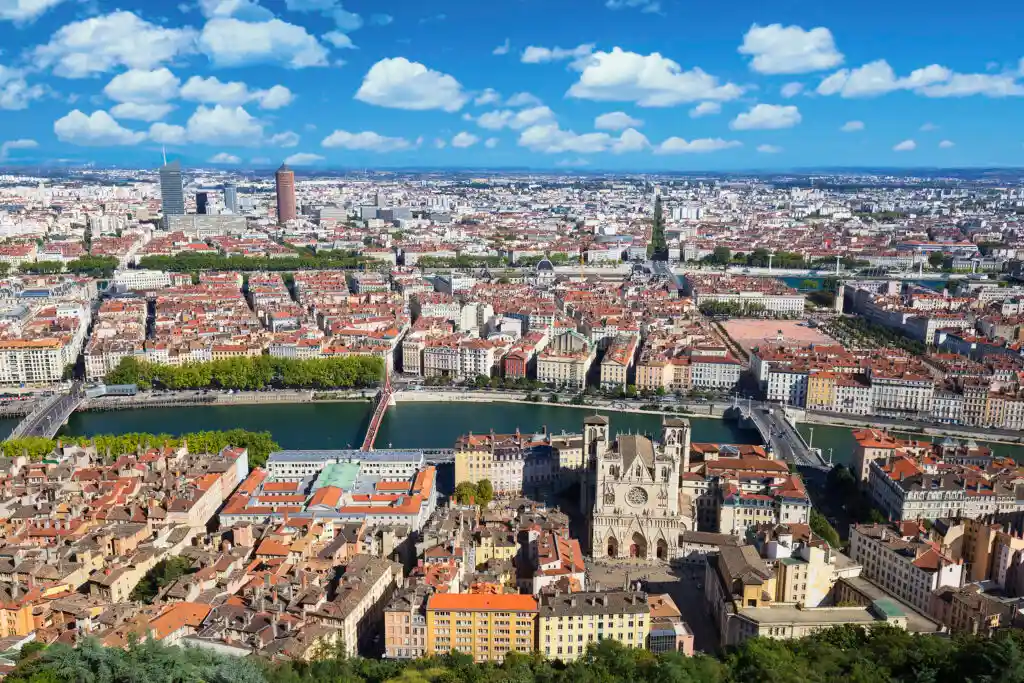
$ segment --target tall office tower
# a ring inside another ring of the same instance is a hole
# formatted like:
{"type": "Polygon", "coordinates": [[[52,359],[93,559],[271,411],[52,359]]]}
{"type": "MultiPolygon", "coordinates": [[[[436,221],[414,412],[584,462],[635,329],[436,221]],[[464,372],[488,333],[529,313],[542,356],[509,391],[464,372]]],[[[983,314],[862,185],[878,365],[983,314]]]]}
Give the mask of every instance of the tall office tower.
{"type": "Polygon", "coordinates": [[[234,183],[226,183],[224,186],[224,203],[226,208],[234,214],[239,214],[237,187],[234,183]]]}
{"type": "Polygon", "coordinates": [[[276,186],[278,223],[283,224],[296,218],[296,206],[294,172],[284,164],[275,173],[276,186]]]}
{"type": "Polygon", "coordinates": [[[208,192],[200,192],[196,194],[197,214],[206,215],[208,212],[208,192]]]}
{"type": "Polygon", "coordinates": [[[167,227],[167,216],[185,215],[185,205],[184,201],[182,177],[180,162],[176,161],[163,165],[159,170],[160,180],[160,188],[165,229],[167,227]]]}

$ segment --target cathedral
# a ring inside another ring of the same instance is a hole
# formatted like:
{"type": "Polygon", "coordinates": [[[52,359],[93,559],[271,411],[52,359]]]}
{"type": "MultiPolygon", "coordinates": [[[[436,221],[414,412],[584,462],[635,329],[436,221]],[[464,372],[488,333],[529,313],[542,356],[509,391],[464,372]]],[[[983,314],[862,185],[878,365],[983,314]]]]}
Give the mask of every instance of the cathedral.
{"type": "Polygon", "coordinates": [[[590,465],[584,492],[584,510],[592,505],[591,528],[591,552],[595,559],[629,558],[667,561],[678,555],[683,544],[682,533],[694,529],[691,500],[680,488],[680,475],[688,469],[690,445],[690,425],[686,419],[669,418],[663,419],[661,443],[656,443],[644,435],[620,434],[610,441],[609,419],[595,414],[584,419],[583,450],[590,465]]]}

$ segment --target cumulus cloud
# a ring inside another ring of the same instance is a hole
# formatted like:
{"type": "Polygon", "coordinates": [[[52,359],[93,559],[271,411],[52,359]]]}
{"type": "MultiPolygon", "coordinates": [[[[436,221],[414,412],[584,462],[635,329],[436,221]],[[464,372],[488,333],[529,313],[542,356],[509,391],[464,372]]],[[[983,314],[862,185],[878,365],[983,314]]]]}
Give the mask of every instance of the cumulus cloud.
{"type": "Polygon", "coordinates": [[[720,103],[716,102],[702,102],[690,110],[689,114],[691,118],[699,118],[704,116],[713,115],[720,113],[722,108],[720,103]]]}
{"type": "Polygon", "coordinates": [[[794,97],[802,92],[804,88],[803,84],[799,82],[791,82],[784,85],[780,90],[781,96],[788,99],[794,97]]]}
{"type": "Polygon", "coordinates": [[[529,127],[520,134],[518,145],[535,151],[546,153],[575,153],[584,154],[611,151],[618,153],[637,151],[648,146],[647,138],[634,129],[628,129],[622,132],[618,138],[604,132],[578,134],[573,131],[561,129],[556,122],[529,127]]]}
{"type": "Polygon", "coordinates": [[[523,52],[521,58],[521,62],[531,64],[543,63],[571,59],[576,60],[587,57],[593,52],[595,44],[582,44],[574,48],[570,48],[566,49],[558,47],[549,48],[536,46],[528,46],[523,52]]]}
{"type": "Polygon", "coordinates": [[[271,110],[281,108],[291,103],[295,97],[286,86],[276,85],[266,90],[251,90],[244,82],[223,82],[215,77],[192,76],[180,89],[180,94],[183,99],[206,104],[221,104],[227,106],[236,106],[255,101],[263,109],[271,110]]]}
{"type": "Polygon", "coordinates": [[[738,98],[743,92],[743,87],[730,83],[721,84],[718,79],[697,68],[685,71],[675,62],[657,53],[646,55],[624,51],[617,47],[610,52],[595,52],[584,62],[576,65],[581,72],[579,79],[569,90],[567,95],[574,98],[601,101],[631,101],[645,107],[667,107],[686,102],[703,101],[724,101],[738,98]]]}
{"type": "Polygon", "coordinates": [[[762,144],[757,147],[757,152],[762,153],[769,154],[773,154],[782,152],[783,148],[779,146],[768,144],[762,144]]]}
{"type": "Polygon", "coordinates": [[[458,148],[464,148],[471,147],[479,141],[479,137],[470,133],[463,131],[454,136],[451,141],[452,146],[458,148]]]}
{"type": "Polygon", "coordinates": [[[955,146],[955,142],[948,140],[942,140],[938,145],[940,149],[947,149],[951,148],[955,146]]]}
{"type": "Polygon", "coordinates": [[[181,126],[158,122],[151,125],[148,133],[148,137],[151,141],[159,144],[174,145],[185,145],[188,141],[188,135],[186,129],[181,126]]]}
{"type": "Polygon", "coordinates": [[[52,67],[55,74],[68,78],[83,78],[110,71],[118,67],[137,69],[152,69],[177,57],[195,51],[196,32],[189,27],[167,28],[150,23],[127,11],[118,11],[112,13],[70,23],[59,29],[45,45],[38,46],[33,52],[35,62],[45,68],[52,67]]]}
{"type": "Polygon", "coordinates": [[[33,21],[50,9],[62,3],[65,0],[0,0],[0,20],[18,23],[25,23],[33,21]]]}
{"type": "Polygon", "coordinates": [[[643,13],[656,13],[660,12],[661,8],[660,0],[607,0],[605,6],[610,9],[615,10],[634,8],[638,9],[643,13]]]}
{"type": "Polygon", "coordinates": [[[818,95],[838,95],[844,98],[861,98],[874,97],[897,91],[911,91],[922,96],[934,98],[984,96],[995,98],[1017,96],[1024,96],[1024,83],[1017,81],[1017,75],[1012,73],[982,74],[959,74],[942,65],[934,64],[913,71],[907,76],[900,78],[886,60],[877,60],[855,69],[842,69],[823,79],[817,88],[818,95]]]}
{"type": "Polygon", "coordinates": [[[259,144],[263,138],[263,124],[251,115],[241,106],[230,107],[217,104],[213,107],[199,105],[186,124],[189,141],[194,143],[220,145],[238,145],[245,146],[259,144]]]}
{"type": "Polygon", "coordinates": [[[307,32],[305,28],[276,19],[255,22],[245,21],[233,18],[217,18],[206,23],[199,38],[199,46],[202,52],[208,56],[215,65],[227,67],[258,63],[274,63],[297,69],[309,67],[326,66],[328,62],[328,51],[315,37],[307,32]]]}
{"type": "Polygon", "coordinates": [[[498,138],[493,137],[487,139],[484,144],[485,147],[489,149],[493,149],[499,145],[500,141],[498,138]]]}
{"type": "Polygon", "coordinates": [[[542,101],[536,96],[528,92],[520,92],[511,96],[506,102],[506,106],[513,107],[524,107],[541,105],[542,101]]]}
{"type": "Polygon", "coordinates": [[[511,43],[509,38],[506,38],[503,44],[496,47],[492,50],[492,54],[497,55],[505,55],[509,53],[511,49],[511,43]]]}
{"type": "Polygon", "coordinates": [[[766,104],[757,104],[747,112],[739,114],[730,124],[730,128],[737,130],[778,129],[789,128],[799,124],[802,118],[797,107],[792,105],[787,106],[766,104]]]}
{"type": "Polygon", "coordinates": [[[403,138],[381,136],[377,132],[368,131],[353,133],[342,130],[336,130],[322,141],[322,146],[326,148],[339,148],[343,149],[382,152],[389,152],[407,149],[413,145],[407,140],[403,138]]]}
{"type": "Polygon", "coordinates": [[[229,164],[233,165],[240,164],[241,160],[239,157],[226,152],[220,152],[209,159],[207,163],[218,164],[229,164]]]}
{"type": "Polygon", "coordinates": [[[915,140],[909,139],[901,142],[897,144],[893,147],[893,150],[899,152],[907,151],[911,151],[915,150],[917,146],[915,140]]]}
{"type": "Polygon", "coordinates": [[[6,161],[9,159],[11,150],[22,149],[32,149],[38,147],[38,143],[32,139],[16,139],[14,140],[6,141],[0,144],[0,161],[6,161]]]}
{"type": "Polygon", "coordinates": [[[476,96],[473,103],[477,106],[482,106],[491,104],[495,104],[501,101],[501,95],[495,90],[491,88],[487,88],[483,92],[476,96]]]}
{"type": "Polygon", "coordinates": [[[115,118],[120,119],[138,120],[147,122],[151,122],[161,120],[175,108],[174,105],[164,103],[156,104],[129,102],[125,102],[116,105],[111,108],[110,112],[115,118]]]}
{"type": "Polygon", "coordinates": [[[297,146],[300,140],[299,135],[292,131],[286,131],[272,135],[268,140],[269,145],[278,146],[284,148],[288,148],[297,146]]]}
{"type": "Polygon", "coordinates": [[[865,130],[865,125],[862,121],[856,120],[852,120],[847,122],[840,128],[841,132],[857,132],[865,130]]]}
{"type": "Polygon", "coordinates": [[[133,69],[117,75],[105,86],[103,92],[109,98],[117,102],[141,104],[158,104],[166,102],[176,97],[179,91],[180,80],[165,66],[154,70],[133,69]]]}
{"type": "Polygon", "coordinates": [[[656,154],[706,153],[743,146],[739,141],[729,141],[719,138],[705,138],[688,141],[678,137],[669,137],[654,149],[656,154]]]}
{"type": "Polygon", "coordinates": [[[285,163],[292,166],[312,165],[325,160],[323,156],[311,153],[297,153],[289,156],[285,159],[285,163]]]}
{"type": "Polygon", "coordinates": [[[378,106],[410,110],[426,110],[439,109],[450,112],[458,111],[469,99],[459,82],[453,76],[429,69],[422,64],[410,61],[403,57],[383,59],[374,64],[366,74],[355,98],[361,101],[378,106]]]}
{"type": "Polygon", "coordinates": [[[46,88],[40,85],[29,85],[22,70],[14,69],[0,65],[0,109],[7,110],[21,110],[27,108],[32,101],[42,98],[47,93],[46,88]]]}
{"type": "Polygon", "coordinates": [[[595,120],[594,127],[600,130],[611,130],[615,131],[630,128],[639,127],[643,125],[643,121],[632,117],[624,112],[616,111],[597,116],[595,120]]]}
{"type": "Polygon", "coordinates": [[[635,152],[639,152],[648,148],[650,144],[646,136],[633,128],[628,128],[622,132],[617,140],[614,140],[611,146],[611,151],[616,154],[635,152]]]}
{"type": "MultiPolygon", "coordinates": [[[[341,31],[355,31],[362,27],[363,21],[359,14],[346,10],[338,0],[286,0],[285,4],[288,10],[296,12],[310,12],[319,13],[333,21],[341,31]]],[[[390,23],[391,19],[390,15],[375,15],[376,19],[375,23],[382,25],[390,23]]]]}
{"type": "Polygon", "coordinates": [[[813,72],[832,68],[842,63],[844,57],[836,48],[832,34],[827,28],[819,27],[808,30],[796,25],[786,26],[779,24],[761,26],[754,24],[745,35],[743,43],[738,49],[739,53],[751,56],[750,69],[765,74],[791,74],[813,72]]]}
{"type": "Polygon", "coordinates": [[[531,126],[554,121],[555,117],[554,112],[546,106],[539,106],[517,111],[511,110],[496,110],[482,114],[476,119],[477,125],[490,130],[498,130],[507,127],[517,131],[531,126]]]}
{"type": "Polygon", "coordinates": [[[355,49],[356,47],[350,36],[340,31],[331,31],[323,35],[322,38],[336,48],[341,49],[355,49]]]}
{"type": "Polygon", "coordinates": [[[232,17],[252,21],[261,21],[273,18],[273,14],[253,0],[199,0],[198,6],[204,17],[208,19],[232,17]]]}
{"type": "Polygon", "coordinates": [[[123,127],[105,111],[99,110],[88,115],[76,109],[54,122],[54,131],[61,142],[82,146],[117,146],[138,144],[146,138],[146,133],[133,131],[123,127]]]}

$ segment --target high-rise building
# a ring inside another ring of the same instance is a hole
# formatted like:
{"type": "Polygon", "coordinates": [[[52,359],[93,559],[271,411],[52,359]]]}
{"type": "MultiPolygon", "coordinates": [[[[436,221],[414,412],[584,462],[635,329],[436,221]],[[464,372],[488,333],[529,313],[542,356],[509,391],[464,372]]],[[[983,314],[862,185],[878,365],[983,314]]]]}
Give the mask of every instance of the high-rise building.
{"type": "Polygon", "coordinates": [[[226,208],[230,211],[235,214],[239,213],[237,186],[233,183],[226,183],[224,186],[224,203],[226,208]]]}
{"type": "Polygon", "coordinates": [[[160,188],[162,204],[162,212],[164,216],[179,215],[185,215],[185,209],[182,178],[180,162],[174,161],[161,167],[159,172],[160,178],[160,188]]]}
{"type": "Polygon", "coordinates": [[[278,223],[283,224],[296,218],[296,203],[294,177],[294,173],[285,163],[275,173],[276,186],[278,223]]]}
{"type": "Polygon", "coordinates": [[[197,207],[196,214],[206,215],[208,212],[208,192],[200,192],[196,194],[196,205],[197,207]]]}

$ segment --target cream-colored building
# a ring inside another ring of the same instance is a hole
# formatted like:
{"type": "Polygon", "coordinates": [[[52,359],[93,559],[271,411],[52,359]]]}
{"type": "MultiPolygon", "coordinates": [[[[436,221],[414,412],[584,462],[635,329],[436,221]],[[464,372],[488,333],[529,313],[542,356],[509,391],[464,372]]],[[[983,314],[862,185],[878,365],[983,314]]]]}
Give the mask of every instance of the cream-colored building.
{"type": "Polygon", "coordinates": [[[537,380],[543,383],[558,386],[565,386],[576,391],[585,388],[587,375],[596,357],[597,346],[578,333],[569,330],[553,338],[549,344],[537,355],[537,380]]]}
{"type": "Polygon", "coordinates": [[[645,648],[650,630],[650,608],[647,594],[640,592],[611,591],[607,592],[583,592],[542,596],[539,609],[537,631],[538,637],[537,648],[545,657],[566,662],[574,661],[584,654],[589,644],[607,640],[615,640],[628,647],[645,648]]]}
{"type": "Polygon", "coordinates": [[[340,631],[346,653],[352,657],[369,647],[376,634],[377,625],[383,622],[384,608],[404,577],[402,564],[361,554],[350,559],[332,601],[324,603],[320,608],[308,615],[309,620],[336,628],[340,631]]]}

